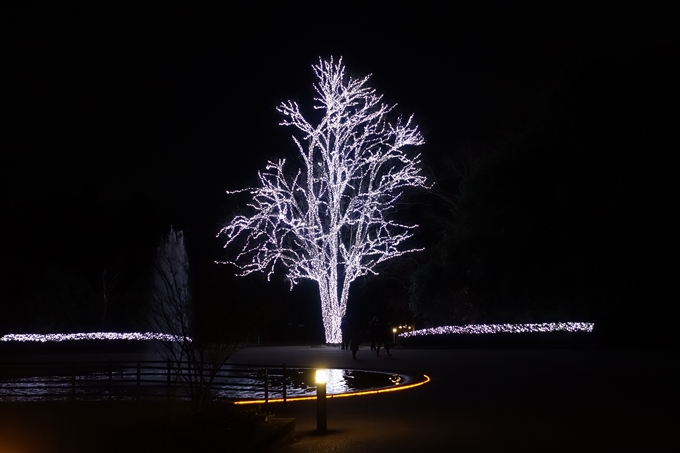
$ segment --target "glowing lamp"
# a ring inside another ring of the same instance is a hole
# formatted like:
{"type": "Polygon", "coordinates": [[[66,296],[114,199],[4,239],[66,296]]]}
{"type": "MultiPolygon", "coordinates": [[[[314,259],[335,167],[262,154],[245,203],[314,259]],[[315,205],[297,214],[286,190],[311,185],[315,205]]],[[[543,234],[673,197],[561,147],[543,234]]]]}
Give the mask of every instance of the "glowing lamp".
{"type": "Polygon", "coordinates": [[[327,371],[326,369],[318,369],[316,372],[317,396],[317,431],[320,433],[325,433],[327,429],[326,400],[326,393],[327,371]]]}

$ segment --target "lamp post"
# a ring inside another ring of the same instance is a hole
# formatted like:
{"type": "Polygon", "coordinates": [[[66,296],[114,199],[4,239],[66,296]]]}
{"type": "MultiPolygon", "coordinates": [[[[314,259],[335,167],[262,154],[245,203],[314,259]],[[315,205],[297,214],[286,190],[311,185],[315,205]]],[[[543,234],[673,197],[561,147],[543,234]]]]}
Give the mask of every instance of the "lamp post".
{"type": "Polygon", "coordinates": [[[392,330],[393,334],[393,343],[396,344],[396,336],[397,328],[393,328],[392,330]]]}
{"type": "Polygon", "coordinates": [[[325,369],[316,370],[317,398],[317,431],[321,433],[325,433],[327,429],[326,399],[326,391],[327,373],[325,369]]]}

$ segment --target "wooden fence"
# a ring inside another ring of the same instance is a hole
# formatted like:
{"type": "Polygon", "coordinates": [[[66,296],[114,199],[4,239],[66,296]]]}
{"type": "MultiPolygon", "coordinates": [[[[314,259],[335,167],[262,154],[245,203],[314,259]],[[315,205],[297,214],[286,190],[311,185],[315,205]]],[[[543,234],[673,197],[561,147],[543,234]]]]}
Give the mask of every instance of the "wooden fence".
{"type": "Polygon", "coordinates": [[[287,378],[286,365],[269,367],[234,364],[225,365],[214,371],[214,377],[208,386],[212,370],[210,365],[187,362],[167,361],[122,361],[51,363],[0,363],[0,401],[94,400],[191,399],[199,385],[206,385],[211,398],[227,400],[260,399],[267,401],[273,397],[286,399],[287,378]]]}

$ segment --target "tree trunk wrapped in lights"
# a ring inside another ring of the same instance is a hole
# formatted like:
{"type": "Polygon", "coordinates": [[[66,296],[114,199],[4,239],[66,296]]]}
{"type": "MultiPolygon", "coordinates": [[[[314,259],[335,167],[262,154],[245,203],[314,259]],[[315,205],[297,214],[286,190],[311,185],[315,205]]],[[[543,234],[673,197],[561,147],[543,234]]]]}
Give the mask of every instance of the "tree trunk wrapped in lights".
{"type": "Polygon", "coordinates": [[[302,279],[314,280],[318,283],[326,343],[340,343],[340,321],[346,310],[350,284],[359,277],[375,272],[379,263],[418,249],[401,248],[416,226],[398,223],[390,217],[405,189],[426,186],[426,178],[421,175],[420,156],[409,152],[409,147],[424,144],[423,137],[410,118],[406,121],[391,114],[396,105],[387,105],[367,83],[370,76],[358,79],[347,76],[341,59],[336,63],[331,59],[312,66],[318,80],[314,86],[316,93],[314,108],[323,114],[319,122],[313,124],[305,118],[296,102],[284,102],[276,108],[284,117],[281,125],[295,127],[301,134],[293,139],[299,152],[302,168],[289,172],[284,160],[271,161],[259,175],[259,186],[227,193],[248,192],[251,197],[248,215],[237,215],[217,234],[227,237],[225,246],[237,249],[234,260],[222,262],[238,266],[241,277],[256,272],[266,272],[268,279],[275,270],[282,269],[292,287],[302,279]]]}

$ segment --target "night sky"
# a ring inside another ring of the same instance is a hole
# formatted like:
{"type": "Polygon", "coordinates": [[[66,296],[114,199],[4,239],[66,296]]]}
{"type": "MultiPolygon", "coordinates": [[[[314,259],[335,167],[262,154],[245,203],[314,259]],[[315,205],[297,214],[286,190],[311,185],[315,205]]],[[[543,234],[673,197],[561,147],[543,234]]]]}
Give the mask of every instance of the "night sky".
{"type": "MultiPolygon", "coordinates": [[[[278,125],[277,103],[293,98],[310,111],[313,76],[311,66],[320,57],[341,56],[353,75],[373,74],[372,85],[406,115],[413,113],[428,143],[420,149],[428,172],[438,179],[441,159],[468,143],[490,146],[507,138],[509,129],[533,116],[545,95],[578,75],[586,81],[581,99],[597,99],[609,84],[617,87],[617,102],[595,122],[615,132],[628,107],[645,119],[649,149],[620,147],[621,140],[583,157],[581,168],[613,169],[614,176],[601,172],[602,184],[623,180],[643,193],[629,208],[636,225],[662,224],[671,209],[665,163],[675,147],[665,140],[677,122],[663,112],[676,107],[672,59],[677,59],[676,40],[668,12],[630,3],[614,8],[594,6],[575,7],[571,2],[550,2],[550,8],[500,2],[454,2],[454,6],[398,6],[394,3],[355,7],[346,3],[315,9],[250,2],[237,6],[188,6],[177,3],[122,7],[120,2],[23,2],[2,12],[3,122],[0,206],[1,210],[0,304],[7,307],[0,328],[28,327],[20,302],[51,266],[66,263],[93,283],[103,268],[137,260],[171,226],[185,231],[187,246],[199,269],[222,257],[215,234],[237,208],[224,191],[249,186],[268,159],[295,156],[290,131],[278,125]]],[[[651,227],[632,240],[670,248],[663,231],[651,227]]],[[[668,280],[678,273],[654,273],[656,280],[668,280]]],[[[581,116],[592,110],[586,101],[576,108],[581,116]]],[[[652,266],[635,257],[632,266],[652,266]]],[[[622,135],[629,127],[625,122],[620,125],[622,135]]]]}

